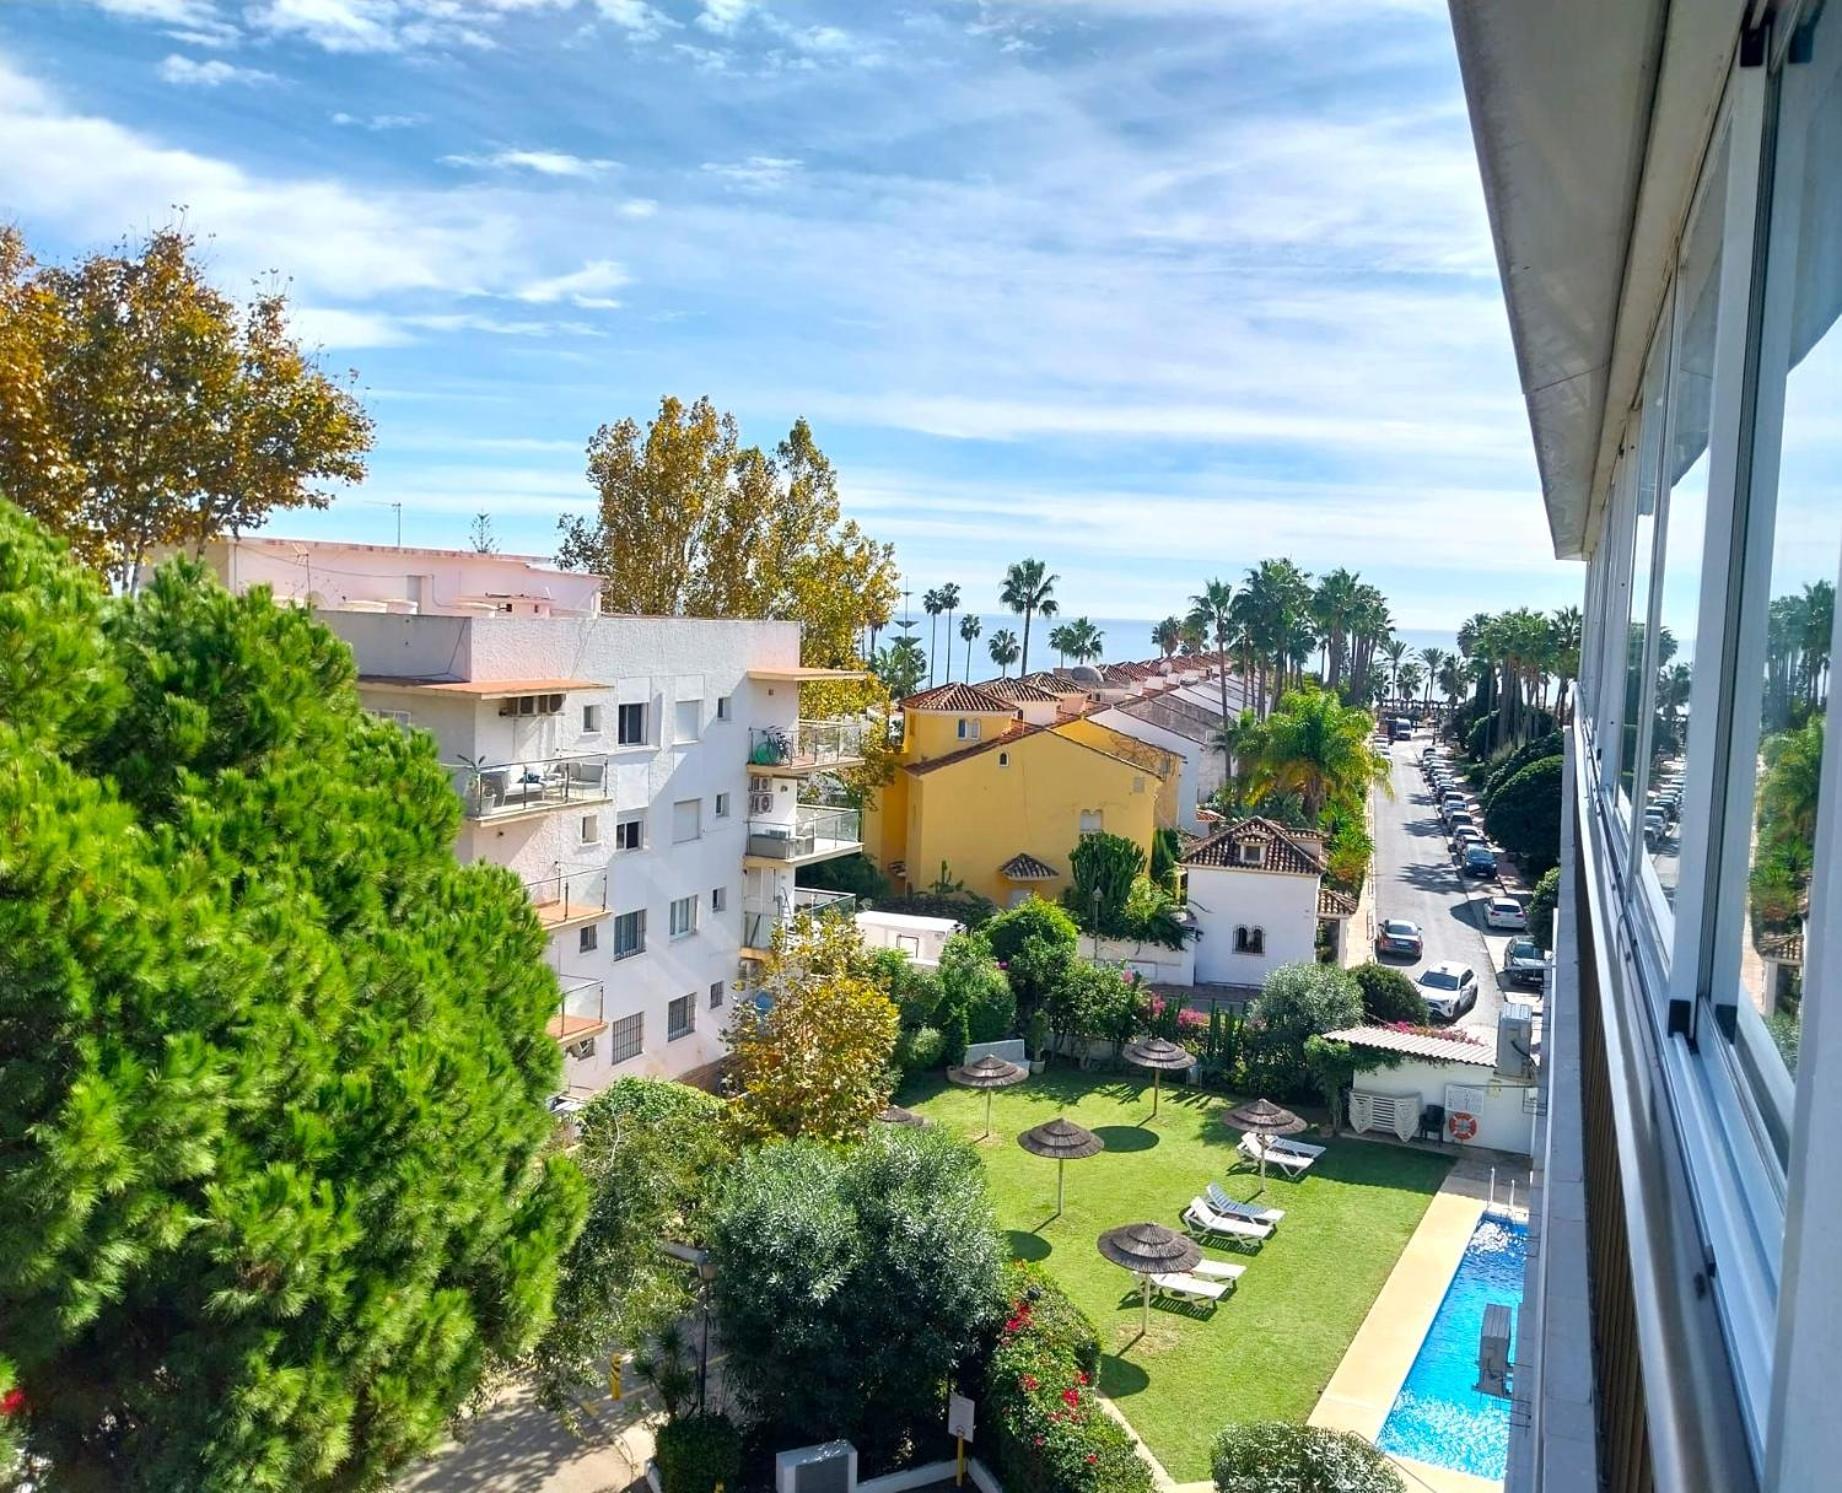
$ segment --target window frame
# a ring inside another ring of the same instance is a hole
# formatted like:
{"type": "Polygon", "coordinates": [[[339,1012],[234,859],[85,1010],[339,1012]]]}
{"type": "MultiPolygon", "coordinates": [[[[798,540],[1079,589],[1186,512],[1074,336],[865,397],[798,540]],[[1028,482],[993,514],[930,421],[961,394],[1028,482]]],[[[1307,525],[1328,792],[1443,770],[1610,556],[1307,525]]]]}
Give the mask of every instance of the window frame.
{"type": "Polygon", "coordinates": [[[694,991],[670,1000],[667,1007],[667,1042],[671,1043],[694,1035],[696,1030],[697,995],[694,991]],[[685,1020],[683,1026],[674,1026],[674,1013],[681,1008],[685,1012],[685,1020]]]}
{"type": "Polygon", "coordinates": [[[596,952],[598,948],[598,923],[589,922],[578,929],[578,955],[596,952]]]}
{"type": "Polygon", "coordinates": [[[674,942],[695,936],[698,929],[701,898],[697,893],[691,893],[671,900],[668,906],[668,935],[674,942]],[[680,926],[680,914],[684,914],[684,926],[680,926]]]}
{"type": "Polygon", "coordinates": [[[672,826],[674,846],[695,843],[703,838],[702,805],[703,801],[700,797],[691,799],[674,801],[672,826]],[[695,820],[694,833],[687,835],[680,835],[679,811],[688,805],[695,810],[695,820]]]}
{"type": "Polygon", "coordinates": [[[610,1023],[608,1030],[608,1046],[610,1065],[615,1066],[643,1055],[645,1050],[644,1041],[644,1012],[636,1012],[610,1023]],[[623,1046],[630,1041],[631,1049],[623,1052],[623,1046]],[[625,1029],[630,1025],[632,1029],[630,1039],[625,1029]]]}
{"type": "Polygon", "coordinates": [[[617,704],[615,744],[620,747],[637,748],[649,745],[649,707],[645,701],[626,701],[617,704]],[[637,712],[638,734],[630,736],[628,732],[629,712],[637,712]]]}
{"type": "Polygon", "coordinates": [[[614,853],[620,855],[641,852],[646,848],[646,814],[644,810],[617,811],[615,824],[614,853]],[[622,844],[622,831],[629,828],[637,830],[634,844],[628,845],[622,844]]]}
{"type": "Polygon", "coordinates": [[[602,734],[603,706],[600,702],[584,703],[582,710],[581,734],[586,735],[598,736],[602,734]]]}
{"type": "Polygon", "coordinates": [[[639,908],[615,915],[611,948],[612,962],[618,962],[644,954],[646,950],[647,921],[645,908],[639,908]],[[636,938],[631,947],[622,948],[622,925],[630,921],[636,932],[636,938]]]}

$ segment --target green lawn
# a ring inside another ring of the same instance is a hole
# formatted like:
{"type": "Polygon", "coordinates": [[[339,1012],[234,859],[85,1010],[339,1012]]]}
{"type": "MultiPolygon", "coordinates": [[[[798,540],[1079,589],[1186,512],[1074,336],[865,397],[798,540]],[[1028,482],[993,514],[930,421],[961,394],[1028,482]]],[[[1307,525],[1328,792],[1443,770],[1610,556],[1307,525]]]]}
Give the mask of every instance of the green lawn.
{"type": "MultiPolygon", "coordinates": [[[[1152,1122],[1150,1082],[1056,1069],[993,1096],[992,1140],[980,1142],[1000,1223],[1016,1256],[1041,1261],[1097,1323],[1105,1351],[1100,1384],[1178,1482],[1207,1478],[1209,1446],[1229,1420],[1306,1419],[1448,1169],[1444,1158],[1358,1141],[1337,1141],[1300,1182],[1269,1174],[1260,1201],[1287,1211],[1276,1234],[1253,1254],[1204,1245],[1207,1257],[1247,1264],[1236,1291],[1214,1310],[1153,1306],[1149,1335],[1141,1340],[1139,1300],[1131,1276],[1099,1255],[1094,1241],[1106,1228],[1147,1219],[1180,1228],[1180,1210],[1213,1178],[1237,1198],[1251,1199],[1262,1184],[1234,1149],[1239,1136],[1219,1123],[1225,1099],[1166,1085],[1158,1118],[1152,1122]],[[1019,1148],[1016,1136],[1059,1112],[1100,1135],[1109,1149],[1092,1159],[1067,1164],[1067,1208],[1059,1219],[1054,1214],[1056,1166],[1019,1148]]],[[[985,1096],[932,1077],[907,1084],[897,1100],[972,1140],[983,1131],[985,1096]]]]}

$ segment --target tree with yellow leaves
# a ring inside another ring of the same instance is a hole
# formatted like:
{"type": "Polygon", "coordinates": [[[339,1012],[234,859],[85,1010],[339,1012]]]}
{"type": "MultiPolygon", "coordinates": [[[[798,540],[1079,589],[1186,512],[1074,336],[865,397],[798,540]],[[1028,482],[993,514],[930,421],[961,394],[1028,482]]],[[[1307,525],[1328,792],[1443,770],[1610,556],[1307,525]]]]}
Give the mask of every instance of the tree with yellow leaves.
{"type": "Polygon", "coordinates": [[[803,916],[777,930],[759,981],[757,998],[740,1001],[729,1029],[730,1074],[737,1087],[734,1119],[749,1135],[841,1141],[861,1138],[891,1094],[893,1052],[899,1025],[897,1007],[874,977],[872,961],[854,924],[844,919],[803,916]]]}
{"type": "Polygon", "coordinates": [[[319,483],[360,480],[373,424],[348,385],[323,373],[289,333],[285,295],[265,291],[242,308],[211,286],[193,257],[193,240],[178,228],[156,229],[142,244],[88,257],[72,267],[38,265],[16,229],[0,228],[0,490],[65,541],[76,557],[120,586],[130,583],[152,550],[169,545],[199,552],[211,537],[259,525],[275,509],[326,506],[331,496],[319,483]]]}

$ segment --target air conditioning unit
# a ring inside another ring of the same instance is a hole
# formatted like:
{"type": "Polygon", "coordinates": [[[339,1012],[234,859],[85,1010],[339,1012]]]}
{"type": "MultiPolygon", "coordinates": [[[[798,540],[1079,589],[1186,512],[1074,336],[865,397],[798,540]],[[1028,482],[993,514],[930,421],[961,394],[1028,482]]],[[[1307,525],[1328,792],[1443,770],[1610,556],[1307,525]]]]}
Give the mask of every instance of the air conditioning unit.
{"type": "Polygon", "coordinates": [[[592,1035],[566,1044],[564,1049],[567,1056],[577,1060],[584,1060],[594,1056],[596,1049],[596,1040],[592,1035]]]}
{"type": "Polygon", "coordinates": [[[502,717],[530,717],[561,714],[565,697],[559,693],[549,694],[513,696],[502,700],[498,714],[502,717]]]}
{"type": "Polygon", "coordinates": [[[1533,1010],[1528,1004],[1507,1001],[1500,1015],[1497,1030],[1496,1072],[1505,1078],[1518,1079],[1533,1078],[1535,1071],[1533,1052],[1533,1010]]]}
{"type": "Polygon", "coordinates": [[[1477,1391],[1506,1399],[1511,1397],[1510,1382],[1512,1367],[1509,1356],[1511,1325],[1510,1308],[1504,1303],[1491,1303],[1486,1306],[1479,1342],[1477,1391]]]}
{"type": "Polygon", "coordinates": [[[855,1493],[858,1483],[856,1450],[848,1441],[837,1441],[779,1453],[776,1458],[775,1493],[855,1493]]]}

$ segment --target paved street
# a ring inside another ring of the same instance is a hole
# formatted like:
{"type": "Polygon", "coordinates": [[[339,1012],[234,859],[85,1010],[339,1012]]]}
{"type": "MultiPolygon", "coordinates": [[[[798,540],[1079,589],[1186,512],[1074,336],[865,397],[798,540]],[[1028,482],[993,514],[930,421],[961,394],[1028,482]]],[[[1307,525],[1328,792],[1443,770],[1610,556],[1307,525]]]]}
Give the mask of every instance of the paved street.
{"type": "Polygon", "coordinates": [[[1416,980],[1427,966],[1445,960],[1458,960],[1476,971],[1479,982],[1478,1003],[1459,1024],[1494,1030],[1507,985],[1501,985],[1497,973],[1510,934],[1483,934],[1483,902],[1496,883],[1467,882],[1454,866],[1437,808],[1420,771],[1419,756],[1431,738],[1419,733],[1411,741],[1392,744],[1394,798],[1375,795],[1376,883],[1376,921],[1401,916],[1422,926],[1426,952],[1422,961],[1387,960],[1416,980]]]}

